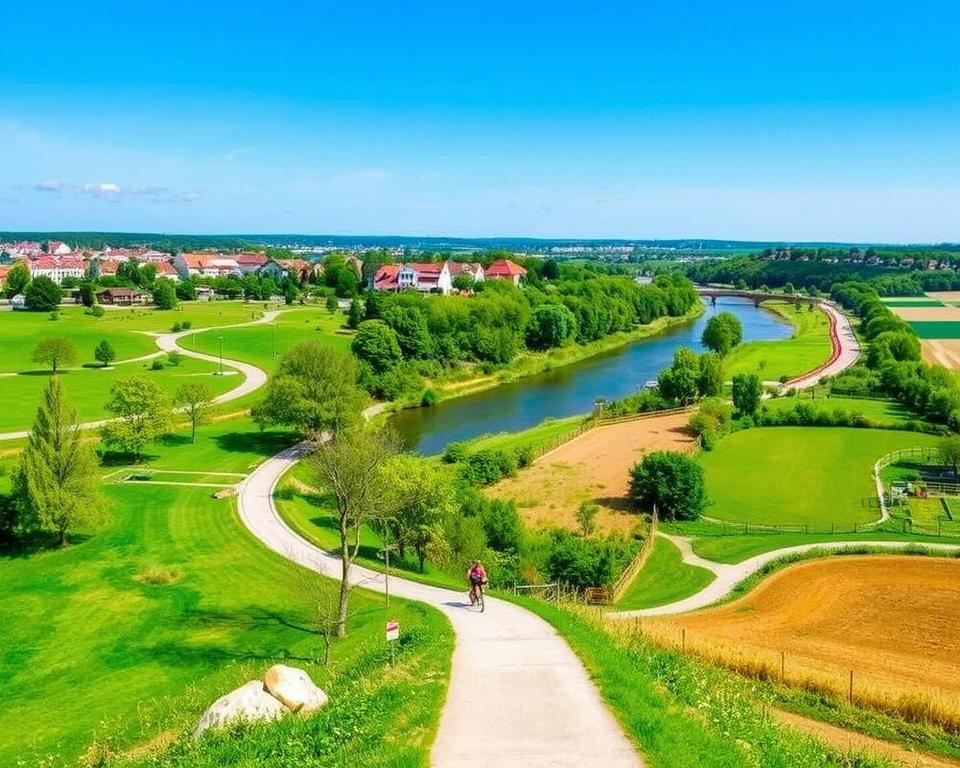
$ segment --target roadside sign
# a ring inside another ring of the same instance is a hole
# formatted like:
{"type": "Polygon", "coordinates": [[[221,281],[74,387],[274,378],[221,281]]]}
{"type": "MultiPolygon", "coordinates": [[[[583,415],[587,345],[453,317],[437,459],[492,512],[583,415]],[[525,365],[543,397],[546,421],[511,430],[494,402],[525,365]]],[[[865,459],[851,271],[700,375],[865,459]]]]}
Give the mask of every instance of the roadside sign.
{"type": "Polygon", "coordinates": [[[395,641],[399,639],[399,630],[400,628],[399,621],[391,620],[386,623],[386,640],[389,642],[395,641]]]}

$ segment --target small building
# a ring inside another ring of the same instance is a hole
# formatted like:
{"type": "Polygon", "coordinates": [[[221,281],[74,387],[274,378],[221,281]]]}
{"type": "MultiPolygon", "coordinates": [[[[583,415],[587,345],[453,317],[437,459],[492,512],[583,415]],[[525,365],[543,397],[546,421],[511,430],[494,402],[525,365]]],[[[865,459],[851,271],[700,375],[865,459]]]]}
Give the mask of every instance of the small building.
{"type": "Polygon", "coordinates": [[[42,276],[48,277],[59,286],[65,278],[70,277],[79,279],[85,275],[86,265],[82,258],[66,256],[43,256],[28,262],[28,267],[32,279],[42,276]]]}
{"type": "Polygon", "coordinates": [[[501,279],[511,281],[515,286],[519,286],[527,274],[527,270],[509,259],[503,259],[493,262],[490,267],[485,270],[485,279],[501,279]]]}
{"type": "Polygon", "coordinates": [[[197,301],[211,301],[214,297],[214,290],[207,286],[196,286],[195,291],[197,301]]]}
{"type": "Polygon", "coordinates": [[[241,252],[233,257],[239,268],[243,274],[252,274],[256,273],[264,267],[270,261],[263,252],[241,252]]]}
{"type": "Polygon", "coordinates": [[[129,306],[142,304],[146,303],[147,297],[143,292],[128,288],[122,287],[114,287],[99,291],[96,295],[98,302],[105,305],[124,306],[129,306]]]}
{"type": "Polygon", "coordinates": [[[452,280],[461,274],[469,274],[475,283],[483,281],[485,277],[484,270],[481,264],[477,263],[460,262],[450,261],[448,267],[452,280]]]}
{"type": "Polygon", "coordinates": [[[217,253],[182,253],[175,258],[174,265],[183,279],[188,279],[192,277],[215,277],[240,276],[244,273],[236,259],[217,253]]]}
{"type": "Polygon", "coordinates": [[[24,294],[15,294],[10,300],[10,304],[13,310],[26,310],[26,302],[24,294]]]}
{"type": "Polygon", "coordinates": [[[71,249],[65,242],[52,240],[47,242],[45,252],[50,255],[57,255],[55,256],[67,255],[71,253],[71,249]]]}

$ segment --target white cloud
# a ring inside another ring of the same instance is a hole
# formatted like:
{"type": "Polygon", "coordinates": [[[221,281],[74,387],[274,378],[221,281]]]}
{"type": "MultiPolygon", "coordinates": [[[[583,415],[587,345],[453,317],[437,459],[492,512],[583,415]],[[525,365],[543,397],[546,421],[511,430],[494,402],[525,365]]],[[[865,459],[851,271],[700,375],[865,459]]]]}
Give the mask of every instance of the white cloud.
{"type": "Polygon", "coordinates": [[[49,191],[54,192],[62,190],[64,186],[63,182],[59,180],[42,180],[35,185],[35,189],[38,191],[49,191]]]}
{"type": "Polygon", "coordinates": [[[121,194],[121,189],[118,184],[111,182],[101,182],[97,183],[88,183],[81,186],[84,193],[100,197],[105,197],[117,195],[121,194]]]}
{"type": "Polygon", "coordinates": [[[61,191],[75,195],[86,195],[110,202],[119,202],[124,199],[141,199],[153,203],[192,203],[200,198],[199,191],[178,191],[159,185],[126,187],[114,182],[102,182],[78,184],[67,183],[57,180],[44,180],[37,183],[34,188],[38,191],[61,191]]]}

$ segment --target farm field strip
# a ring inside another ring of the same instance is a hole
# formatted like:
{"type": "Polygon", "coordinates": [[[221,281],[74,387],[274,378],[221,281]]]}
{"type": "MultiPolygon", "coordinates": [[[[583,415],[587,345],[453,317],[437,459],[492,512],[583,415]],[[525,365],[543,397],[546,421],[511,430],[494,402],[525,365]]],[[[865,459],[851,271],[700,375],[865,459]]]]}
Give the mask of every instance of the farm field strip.
{"type": "Polygon", "coordinates": [[[921,340],[947,340],[951,341],[960,339],[960,322],[956,321],[909,321],[909,324],[913,329],[921,340]]]}
{"type": "Polygon", "coordinates": [[[918,307],[892,306],[891,311],[902,319],[908,322],[960,322],[960,308],[953,306],[924,306],[918,307]]]}
{"type": "Polygon", "coordinates": [[[842,694],[846,692],[850,669],[855,672],[855,694],[864,699],[897,701],[904,695],[921,693],[941,709],[960,719],[960,665],[953,640],[960,634],[960,559],[883,556],[852,556],[797,564],[771,576],[746,596],[734,602],[694,614],[644,620],[644,632],[676,645],[684,629],[686,647],[734,666],[763,665],[779,672],[781,650],[784,654],[787,679],[798,683],[812,678],[842,694]]]}
{"type": "Polygon", "coordinates": [[[925,339],[921,341],[922,357],[927,364],[937,364],[954,371],[960,370],[960,339],[953,340],[935,339],[925,339]]]}

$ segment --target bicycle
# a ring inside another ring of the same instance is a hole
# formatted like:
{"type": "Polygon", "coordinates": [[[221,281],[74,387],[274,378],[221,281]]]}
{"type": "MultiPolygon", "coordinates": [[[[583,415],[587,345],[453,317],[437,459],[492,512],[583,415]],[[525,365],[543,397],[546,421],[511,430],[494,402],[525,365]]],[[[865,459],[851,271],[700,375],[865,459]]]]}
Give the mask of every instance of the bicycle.
{"type": "Polygon", "coordinates": [[[481,613],[484,612],[485,607],[484,600],[484,585],[482,582],[474,585],[470,593],[470,597],[471,605],[475,607],[479,605],[479,609],[481,613]]]}

